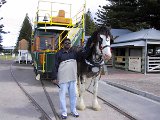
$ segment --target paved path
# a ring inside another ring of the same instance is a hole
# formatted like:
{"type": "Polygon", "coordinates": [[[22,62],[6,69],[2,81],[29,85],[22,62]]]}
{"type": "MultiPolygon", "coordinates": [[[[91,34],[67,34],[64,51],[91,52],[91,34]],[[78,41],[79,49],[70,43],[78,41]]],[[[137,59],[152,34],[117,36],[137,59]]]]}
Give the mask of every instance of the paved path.
{"type": "Polygon", "coordinates": [[[40,120],[38,119],[42,116],[41,115],[35,108],[29,100],[20,89],[16,83],[14,81],[11,76],[10,70],[9,72],[10,66],[7,64],[0,64],[0,120],[40,120]]]}
{"type": "MultiPolygon", "coordinates": [[[[116,106],[120,109],[128,113],[132,116],[138,120],[159,120],[160,118],[160,103],[146,98],[139,95],[134,94],[123,90],[109,85],[103,81],[100,81],[99,84],[99,90],[98,95],[101,99],[102,98],[116,106]]],[[[92,87],[88,90],[92,91],[92,87]]]]}
{"type": "Polygon", "coordinates": [[[150,73],[145,75],[141,73],[134,72],[121,70],[122,69],[117,69],[109,67],[108,68],[108,75],[103,75],[101,79],[102,80],[111,82],[126,86],[131,88],[146,92],[160,97],[160,73],[150,73]]]}

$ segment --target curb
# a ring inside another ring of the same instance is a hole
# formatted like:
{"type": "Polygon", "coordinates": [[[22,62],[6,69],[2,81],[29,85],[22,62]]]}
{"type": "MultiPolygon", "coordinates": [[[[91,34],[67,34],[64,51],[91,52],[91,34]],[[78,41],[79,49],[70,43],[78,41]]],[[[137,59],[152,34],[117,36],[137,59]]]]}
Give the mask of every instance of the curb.
{"type": "Polygon", "coordinates": [[[128,87],[127,86],[115,83],[114,82],[104,81],[106,83],[110,85],[124,90],[135,94],[140,95],[144,97],[148,98],[155,101],[160,102],[160,97],[147,92],[142,91],[128,87]]]}

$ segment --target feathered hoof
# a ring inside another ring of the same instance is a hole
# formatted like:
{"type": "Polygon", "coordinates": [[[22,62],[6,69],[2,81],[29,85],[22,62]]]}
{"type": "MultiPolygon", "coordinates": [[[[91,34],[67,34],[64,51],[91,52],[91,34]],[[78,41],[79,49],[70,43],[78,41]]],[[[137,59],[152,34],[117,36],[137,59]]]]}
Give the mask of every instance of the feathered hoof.
{"type": "Polygon", "coordinates": [[[93,110],[98,111],[102,110],[101,109],[101,106],[99,105],[95,105],[94,107],[93,105],[93,110]]]}

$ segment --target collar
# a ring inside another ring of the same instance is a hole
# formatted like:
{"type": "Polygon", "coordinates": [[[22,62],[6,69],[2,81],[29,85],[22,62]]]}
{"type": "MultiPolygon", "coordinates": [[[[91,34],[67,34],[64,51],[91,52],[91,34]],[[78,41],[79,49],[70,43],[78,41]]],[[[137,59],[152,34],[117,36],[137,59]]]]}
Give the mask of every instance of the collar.
{"type": "Polygon", "coordinates": [[[63,47],[62,52],[63,53],[67,53],[71,52],[71,49],[67,50],[66,51],[63,47]]]}
{"type": "Polygon", "coordinates": [[[89,61],[85,59],[85,63],[88,65],[93,66],[91,67],[95,66],[93,67],[97,66],[101,66],[105,64],[103,60],[102,59],[101,63],[97,64],[93,64],[95,63],[89,61]]]}

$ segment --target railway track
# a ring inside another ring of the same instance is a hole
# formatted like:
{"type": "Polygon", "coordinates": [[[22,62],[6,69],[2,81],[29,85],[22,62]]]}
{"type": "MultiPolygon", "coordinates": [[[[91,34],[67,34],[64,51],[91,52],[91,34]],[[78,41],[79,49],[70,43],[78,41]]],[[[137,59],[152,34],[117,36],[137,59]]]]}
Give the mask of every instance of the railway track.
{"type": "MultiPolygon", "coordinates": [[[[114,109],[126,117],[130,120],[138,120],[136,118],[125,111],[121,109],[115,105],[110,102],[105,100],[105,99],[98,97],[98,99],[102,100],[106,105],[114,109]]],[[[92,94],[94,94],[92,92],[87,89],[86,90],[86,91],[92,94]]]]}
{"type": "MultiPolygon", "coordinates": [[[[22,90],[32,103],[38,110],[39,111],[40,111],[42,115],[40,119],[43,120],[52,120],[52,118],[48,115],[49,114],[45,112],[45,111],[36,101],[24,88],[17,80],[15,76],[14,75],[13,68],[12,70],[13,64],[13,62],[10,66],[10,70],[12,77],[17,84],[20,88],[22,90]]],[[[53,103],[48,93],[42,80],[41,79],[41,84],[43,88],[45,94],[49,104],[51,108],[53,113],[56,120],[61,120],[61,119],[56,111],[53,103]]]]}
{"type": "MultiPolygon", "coordinates": [[[[20,88],[25,94],[33,104],[36,108],[36,110],[37,108],[39,112],[40,110],[41,116],[40,120],[41,119],[42,120],[53,120],[53,116],[52,118],[41,106],[24,88],[21,84],[19,81],[18,83],[18,81],[14,75],[13,66],[13,62],[10,66],[10,71],[12,76],[14,80],[20,88]]],[[[56,110],[53,102],[51,101],[53,101],[50,96],[46,89],[44,82],[41,80],[40,82],[46,97],[49,105],[51,109],[54,116],[55,120],[61,120],[61,119],[56,110]]],[[[130,120],[138,120],[132,116],[125,111],[122,110],[115,105],[114,105],[108,101],[105,100],[99,97],[98,98],[104,102],[106,106],[108,106],[112,108],[129,119],[130,120]]],[[[87,89],[86,91],[90,93],[91,94],[93,93],[87,89]]],[[[66,119],[69,120],[69,118],[66,119]]]]}

